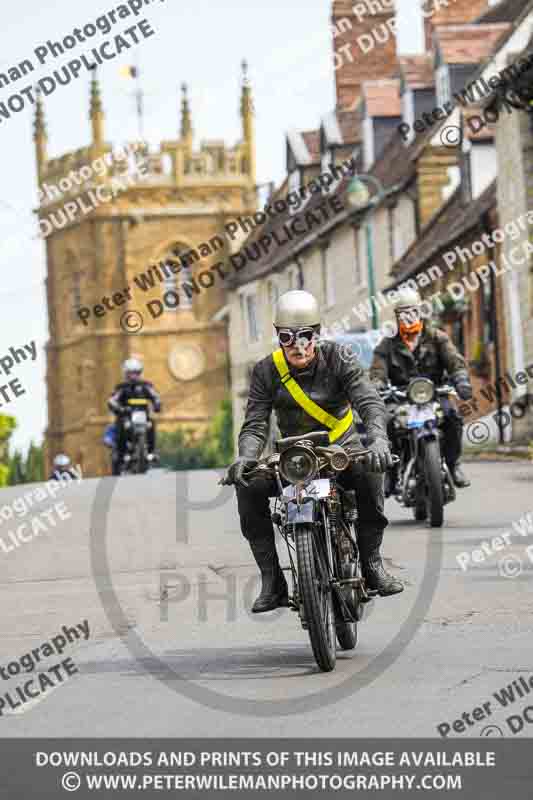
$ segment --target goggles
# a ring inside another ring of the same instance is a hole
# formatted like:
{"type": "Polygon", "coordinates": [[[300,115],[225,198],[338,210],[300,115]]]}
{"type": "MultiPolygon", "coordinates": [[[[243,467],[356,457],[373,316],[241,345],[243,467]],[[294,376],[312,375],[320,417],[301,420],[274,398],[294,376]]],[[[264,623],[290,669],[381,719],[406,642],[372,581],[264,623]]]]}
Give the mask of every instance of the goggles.
{"type": "Polygon", "coordinates": [[[310,343],[318,337],[317,331],[310,327],[306,327],[298,329],[279,329],[277,332],[279,342],[282,346],[287,347],[291,346],[296,342],[305,342],[306,345],[310,343]]]}
{"type": "Polygon", "coordinates": [[[418,322],[421,320],[421,315],[420,308],[413,306],[414,307],[405,308],[397,311],[397,317],[400,322],[408,326],[418,322]]]}

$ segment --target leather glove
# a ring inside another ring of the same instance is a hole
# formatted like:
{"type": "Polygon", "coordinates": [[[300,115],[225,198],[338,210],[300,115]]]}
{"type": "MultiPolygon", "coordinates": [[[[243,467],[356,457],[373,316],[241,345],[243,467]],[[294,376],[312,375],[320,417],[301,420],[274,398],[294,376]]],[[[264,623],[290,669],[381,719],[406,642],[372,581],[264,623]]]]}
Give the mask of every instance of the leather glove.
{"type": "Polygon", "coordinates": [[[234,485],[242,487],[248,487],[248,482],[244,478],[244,474],[248,469],[252,469],[257,465],[258,461],[244,456],[239,456],[230,466],[226,475],[220,482],[221,485],[234,485]]]}
{"type": "Polygon", "coordinates": [[[392,456],[388,440],[378,437],[367,446],[371,452],[366,455],[364,462],[369,471],[377,473],[383,473],[393,466],[392,456]]]}
{"type": "Polygon", "coordinates": [[[460,399],[465,401],[471,399],[473,395],[471,383],[467,379],[463,379],[456,382],[455,388],[460,399]]]}

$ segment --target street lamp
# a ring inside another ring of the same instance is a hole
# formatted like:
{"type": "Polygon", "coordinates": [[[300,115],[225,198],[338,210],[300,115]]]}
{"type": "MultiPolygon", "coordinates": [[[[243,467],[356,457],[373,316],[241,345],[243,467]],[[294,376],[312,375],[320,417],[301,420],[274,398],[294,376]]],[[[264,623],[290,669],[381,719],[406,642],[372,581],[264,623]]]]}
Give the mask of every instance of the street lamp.
{"type": "MultiPolygon", "coordinates": [[[[374,176],[366,174],[355,174],[349,184],[346,191],[346,196],[349,206],[356,211],[360,211],[369,207],[379,204],[385,194],[385,190],[381,182],[374,176]],[[376,197],[370,202],[370,193],[365,181],[373,184],[376,189],[376,197]]],[[[372,328],[376,330],[379,326],[378,313],[377,307],[375,302],[372,303],[372,298],[375,298],[375,276],[373,252],[373,240],[372,221],[368,218],[365,223],[365,229],[367,252],[369,293],[372,307],[372,328]]]]}

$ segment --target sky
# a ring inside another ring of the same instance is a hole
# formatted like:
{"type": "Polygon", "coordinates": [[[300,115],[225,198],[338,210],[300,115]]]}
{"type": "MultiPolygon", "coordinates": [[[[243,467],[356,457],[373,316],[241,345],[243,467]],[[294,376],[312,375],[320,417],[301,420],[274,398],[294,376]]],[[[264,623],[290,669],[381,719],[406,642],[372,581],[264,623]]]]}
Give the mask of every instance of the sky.
{"type": "MultiPolygon", "coordinates": [[[[168,0],[153,0],[138,16],[120,20],[108,34],[100,34],[62,56],[39,65],[33,50],[50,40],[56,41],[120,5],[120,0],[95,0],[90,4],[73,3],[68,0],[19,0],[4,7],[0,73],[28,58],[37,66],[32,76],[0,89],[0,102],[5,102],[10,95],[145,17],[156,34],[102,65],[99,74],[105,115],[105,139],[117,145],[138,137],[133,84],[119,75],[120,66],[139,63],[145,95],[145,136],[154,150],[162,140],[176,138],[179,124],[180,84],[188,83],[196,139],[223,139],[231,145],[240,138],[240,64],[244,57],[248,61],[256,111],[258,182],[283,180],[285,165],[285,132],[292,127],[303,130],[317,128],[321,116],[334,107],[334,74],[331,49],[330,0],[269,0],[268,4],[245,0],[195,0],[194,5],[168,0]]],[[[6,403],[0,395],[0,412],[14,415],[19,425],[11,441],[15,447],[26,449],[31,439],[40,443],[46,424],[45,347],[48,337],[46,306],[44,249],[31,214],[37,203],[37,182],[33,139],[33,107],[29,103],[22,111],[0,121],[0,160],[2,180],[0,204],[0,386],[18,378],[26,393],[6,403]],[[20,348],[35,341],[37,358],[17,364],[7,376],[1,362],[11,347],[20,348]]],[[[89,144],[89,76],[84,68],[77,80],[56,89],[45,102],[49,157],[54,157],[89,144]]],[[[400,52],[414,52],[420,47],[421,33],[414,22],[411,0],[397,0],[399,24],[398,43],[400,52]]]]}

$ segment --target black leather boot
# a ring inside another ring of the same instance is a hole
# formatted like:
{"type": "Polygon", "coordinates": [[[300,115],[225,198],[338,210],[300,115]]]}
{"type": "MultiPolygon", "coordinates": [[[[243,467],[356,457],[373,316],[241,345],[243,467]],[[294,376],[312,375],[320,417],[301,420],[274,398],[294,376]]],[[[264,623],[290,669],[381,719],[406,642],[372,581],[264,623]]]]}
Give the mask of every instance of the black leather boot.
{"type": "Polygon", "coordinates": [[[456,462],[454,466],[450,468],[451,475],[454,483],[456,487],[461,488],[465,488],[471,485],[463,470],[460,462],[456,462]]]}
{"type": "Polygon", "coordinates": [[[288,606],[288,587],[284,574],[280,567],[275,545],[269,541],[250,541],[250,546],[256,562],[261,572],[262,582],[261,592],[252,606],[252,613],[260,613],[272,610],[282,606],[288,606]]]}
{"type": "Polygon", "coordinates": [[[383,531],[372,529],[360,530],[358,539],[361,559],[361,567],[368,589],[377,590],[380,596],[387,596],[402,592],[404,588],[403,584],[396,578],[385,570],[380,553],[380,549],[383,537],[383,531]]]}

